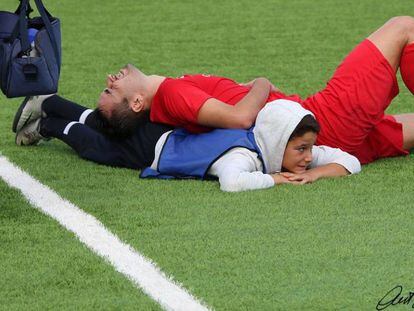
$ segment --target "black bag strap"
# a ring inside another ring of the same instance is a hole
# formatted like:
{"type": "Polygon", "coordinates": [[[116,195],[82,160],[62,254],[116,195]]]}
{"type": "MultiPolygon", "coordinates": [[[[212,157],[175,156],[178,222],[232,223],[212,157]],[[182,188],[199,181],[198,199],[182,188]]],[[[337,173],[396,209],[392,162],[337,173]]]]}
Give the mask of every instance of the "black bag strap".
{"type": "MultiPolygon", "coordinates": [[[[21,0],[21,5],[19,17],[19,26],[18,30],[20,34],[21,44],[21,48],[23,53],[26,54],[30,53],[31,48],[28,37],[27,21],[27,17],[26,16],[28,13],[29,0],[21,0]]],[[[12,39],[16,38],[14,36],[15,32],[13,32],[12,39]]]]}
{"type": "MultiPolygon", "coordinates": [[[[44,23],[51,42],[54,52],[56,60],[56,61],[59,65],[60,61],[58,47],[58,45],[55,37],[53,31],[50,19],[52,19],[52,17],[50,13],[46,10],[41,0],[35,0],[35,3],[44,23]]],[[[59,70],[60,72],[60,66],[58,66],[59,70]]],[[[21,0],[24,1],[29,1],[27,0],[21,0]]]]}
{"type": "MultiPolygon", "coordinates": [[[[26,15],[28,19],[31,17],[29,16],[32,11],[33,13],[33,10],[30,4],[30,1],[28,1],[28,9],[26,11],[26,15]]],[[[20,14],[20,11],[22,7],[22,0],[18,0],[20,1],[20,3],[17,9],[16,8],[15,14],[20,14]]],[[[44,7],[44,4],[43,6],[45,11],[47,15],[51,18],[52,16],[48,10],[44,7]]]]}
{"type": "Polygon", "coordinates": [[[23,54],[27,55],[31,52],[31,48],[28,37],[27,22],[27,18],[28,20],[30,12],[33,9],[30,7],[29,0],[20,0],[19,6],[16,10],[19,15],[19,19],[15,26],[11,35],[9,38],[3,39],[7,42],[13,42],[20,34],[21,44],[21,50],[23,54]]]}
{"type": "MultiPolygon", "coordinates": [[[[31,6],[30,7],[30,3],[28,3],[28,9],[26,11],[26,16],[29,20],[30,17],[29,16],[32,11],[33,13],[33,10],[31,6]]],[[[20,3],[18,7],[15,12],[15,14],[19,15],[20,13],[21,8],[22,10],[22,0],[20,0],[20,3]]]]}
{"type": "Polygon", "coordinates": [[[54,18],[53,17],[47,9],[43,4],[41,0],[40,2],[42,6],[44,11],[49,18],[50,19],[54,18]]]}

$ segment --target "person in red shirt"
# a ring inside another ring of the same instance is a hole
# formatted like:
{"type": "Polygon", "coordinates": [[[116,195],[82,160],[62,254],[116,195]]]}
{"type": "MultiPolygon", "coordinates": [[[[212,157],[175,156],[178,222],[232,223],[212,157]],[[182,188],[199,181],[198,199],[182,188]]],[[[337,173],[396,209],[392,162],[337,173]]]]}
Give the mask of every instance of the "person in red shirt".
{"type": "Polygon", "coordinates": [[[107,76],[107,86],[101,94],[98,103],[98,110],[112,128],[128,128],[128,124],[134,125],[141,115],[149,112],[150,121],[184,128],[193,133],[200,133],[216,128],[251,128],[259,111],[266,103],[279,99],[288,99],[298,102],[306,109],[312,111],[321,126],[321,131],[318,137],[317,144],[338,148],[354,155],[363,163],[368,163],[380,158],[407,154],[410,149],[414,148],[414,113],[399,115],[385,115],[384,111],[399,92],[396,73],[400,68],[403,82],[414,95],[414,17],[394,17],[357,46],[341,63],[324,89],[303,100],[299,96],[283,94],[265,78],[259,78],[245,84],[240,84],[228,78],[206,75],[187,75],[177,78],[171,78],[155,75],[146,75],[132,65],[122,68],[118,74],[107,76]]]}
{"type": "Polygon", "coordinates": [[[204,132],[216,128],[248,128],[252,126],[260,109],[269,101],[270,94],[277,93],[277,89],[265,78],[259,78],[245,85],[241,85],[227,78],[201,74],[193,75],[187,75],[177,78],[164,77],[155,75],[146,75],[129,63],[115,75],[108,75],[107,80],[107,86],[101,94],[98,103],[98,107],[104,116],[116,124],[120,115],[127,113],[138,118],[140,113],[149,111],[151,121],[183,128],[195,133],[204,132]]]}

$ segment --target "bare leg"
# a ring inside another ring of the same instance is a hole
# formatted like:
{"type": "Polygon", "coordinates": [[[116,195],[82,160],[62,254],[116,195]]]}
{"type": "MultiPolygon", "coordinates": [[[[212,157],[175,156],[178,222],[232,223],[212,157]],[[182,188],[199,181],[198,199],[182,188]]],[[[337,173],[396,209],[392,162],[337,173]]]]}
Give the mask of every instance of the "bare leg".
{"type": "Polygon", "coordinates": [[[405,150],[409,150],[414,149],[414,113],[410,113],[406,114],[394,115],[395,118],[397,122],[401,123],[403,127],[403,147],[405,150]]]}
{"type": "Polygon", "coordinates": [[[400,63],[400,59],[402,51],[406,45],[414,42],[414,17],[402,16],[392,18],[376,31],[369,36],[368,38],[382,53],[394,69],[397,72],[400,63]]]}
{"type": "MultiPolygon", "coordinates": [[[[406,45],[414,43],[414,18],[407,16],[402,16],[400,17],[395,17],[391,19],[376,31],[369,36],[368,39],[375,44],[394,69],[396,71],[398,70],[402,53],[406,45]]],[[[403,125],[403,148],[406,150],[410,150],[414,148],[414,113],[410,113],[406,114],[394,115],[397,121],[403,125]]]]}

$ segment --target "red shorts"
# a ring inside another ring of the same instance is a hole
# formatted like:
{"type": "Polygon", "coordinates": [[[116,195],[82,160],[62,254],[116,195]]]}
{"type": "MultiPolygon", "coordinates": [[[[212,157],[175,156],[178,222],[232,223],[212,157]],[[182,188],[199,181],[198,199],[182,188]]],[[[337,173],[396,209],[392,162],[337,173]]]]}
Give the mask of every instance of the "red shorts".
{"type": "Polygon", "coordinates": [[[339,148],[356,156],[363,164],[371,162],[379,158],[406,155],[407,151],[403,149],[403,140],[402,125],[395,120],[392,116],[384,115],[384,111],[399,91],[395,73],[392,67],[374,44],[366,39],[355,48],[343,61],[337,69],[325,89],[307,98],[303,103],[303,107],[313,112],[321,126],[321,130],[318,136],[317,144],[339,148]]]}

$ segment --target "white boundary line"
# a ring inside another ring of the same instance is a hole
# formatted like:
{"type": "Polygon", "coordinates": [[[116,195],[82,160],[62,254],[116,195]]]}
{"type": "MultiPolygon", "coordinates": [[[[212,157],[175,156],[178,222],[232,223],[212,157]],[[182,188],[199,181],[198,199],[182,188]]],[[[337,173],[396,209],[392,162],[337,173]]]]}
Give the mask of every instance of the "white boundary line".
{"type": "Polygon", "coordinates": [[[33,206],[56,220],[68,230],[74,233],[79,239],[83,243],[94,252],[108,261],[114,266],[116,270],[128,277],[134,284],[140,288],[149,296],[160,304],[165,310],[209,310],[205,306],[183,288],[165,275],[156,265],[136,251],[130,246],[122,242],[118,237],[107,230],[97,219],[81,210],[76,206],[58,195],[52,190],[21,170],[0,154],[0,176],[9,186],[19,189],[22,193],[33,206]]]}

